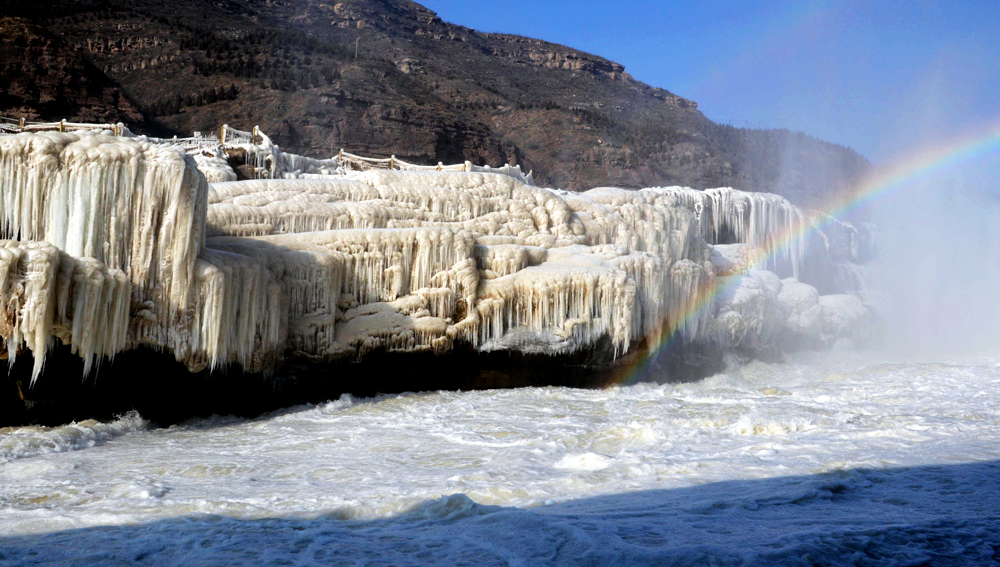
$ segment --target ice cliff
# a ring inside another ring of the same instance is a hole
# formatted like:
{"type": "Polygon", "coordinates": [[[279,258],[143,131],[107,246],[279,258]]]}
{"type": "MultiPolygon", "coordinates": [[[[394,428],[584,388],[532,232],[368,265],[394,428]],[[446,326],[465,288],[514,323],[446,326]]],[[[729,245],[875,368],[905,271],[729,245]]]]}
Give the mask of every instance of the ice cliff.
{"type": "Polygon", "coordinates": [[[369,171],[350,174],[322,169],[328,163],[307,159],[312,179],[237,180],[222,155],[189,155],[177,147],[106,135],[47,133],[0,136],[0,262],[0,336],[11,359],[26,347],[35,355],[35,377],[41,372],[46,351],[59,340],[92,364],[143,344],[166,349],[193,371],[235,364],[249,371],[272,371],[290,356],[318,362],[355,361],[374,351],[430,351],[443,354],[460,345],[483,351],[511,350],[560,356],[607,344],[612,357],[668,339],[731,348],[766,349],[790,340],[825,343],[841,338],[865,340],[871,314],[858,296],[842,293],[822,295],[807,277],[819,277],[828,292],[855,291],[858,270],[842,266],[859,261],[861,240],[855,227],[800,210],[778,196],[723,188],[704,191],[676,187],[633,190],[600,188],[578,194],[541,188],[496,173],[369,171]]]}

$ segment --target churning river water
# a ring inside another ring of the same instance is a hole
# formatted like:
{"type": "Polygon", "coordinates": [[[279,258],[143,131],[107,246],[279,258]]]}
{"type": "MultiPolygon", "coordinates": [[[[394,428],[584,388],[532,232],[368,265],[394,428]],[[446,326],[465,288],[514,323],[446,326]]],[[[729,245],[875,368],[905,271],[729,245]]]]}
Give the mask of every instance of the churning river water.
{"type": "Polygon", "coordinates": [[[549,388],[403,394],[367,399],[344,398],[317,405],[297,407],[253,419],[214,417],[159,430],[134,413],[107,423],[87,421],[55,428],[25,427],[0,429],[0,564],[388,564],[719,564],[987,564],[1000,559],[1000,361],[987,358],[946,363],[888,362],[852,352],[798,355],[781,364],[753,362],[695,383],[658,385],[648,383],[597,390],[549,388]]]}

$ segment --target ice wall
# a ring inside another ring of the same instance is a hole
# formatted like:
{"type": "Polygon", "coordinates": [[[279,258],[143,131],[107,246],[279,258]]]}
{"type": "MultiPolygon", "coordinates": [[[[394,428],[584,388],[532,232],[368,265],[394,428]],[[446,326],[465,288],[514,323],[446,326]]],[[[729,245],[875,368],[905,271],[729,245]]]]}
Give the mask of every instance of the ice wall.
{"type": "MultiPolygon", "coordinates": [[[[122,272],[131,289],[127,321],[115,321],[115,328],[128,325],[128,346],[145,343],[165,347],[184,355],[191,343],[186,329],[191,316],[189,309],[196,296],[195,262],[203,246],[207,187],[204,176],[198,173],[193,159],[177,149],[103,134],[76,134],[48,132],[0,137],[0,233],[24,243],[45,241],[74,259],[87,259],[96,271],[122,272]]],[[[45,356],[40,338],[29,345],[41,360],[45,356]]],[[[5,337],[10,351],[19,348],[16,333],[5,337]]],[[[93,339],[98,344],[115,344],[113,340],[93,339]]],[[[79,345],[87,344],[82,337],[73,338],[79,345]]],[[[76,327],[78,332],[88,332],[88,328],[76,327]]],[[[48,294],[52,286],[43,286],[48,294]]]]}
{"type": "MultiPolygon", "coordinates": [[[[480,350],[566,355],[607,345],[609,359],[667,338],[728,348],[768,349],[788,335],[826,343],[842,337],[863,338],[870,314],[860,300],[850,295],[821,296],[814,287],[764,270],[774,251],[795,275],[809,254],[804,228],[813,218],[776,196],[719,189],[654,188],[637,191],[609,188],[573,193],[535,187],[498,173],[370,171],[326,179],[270,179],[206,183],[206,175],[231,180],[223,159],[111,136],[47,133],[0,137],[0,219],[6,241],[0,242],[0,297],[9,307],[0,319],[0,333],[10,357],[26,347],[36,355],[36,375],[56,337],[90,364],[142,343],[168,349],[192,370],[237,365],[249,371],[272,371],[290,356],[319,361],[357,360],[374,351],[446,353],[460,344],[480,350]]],[[[837,253],[857,259],[846,224],[832,238],[824,233],[823,255],[835,239],[837,253]]]]}

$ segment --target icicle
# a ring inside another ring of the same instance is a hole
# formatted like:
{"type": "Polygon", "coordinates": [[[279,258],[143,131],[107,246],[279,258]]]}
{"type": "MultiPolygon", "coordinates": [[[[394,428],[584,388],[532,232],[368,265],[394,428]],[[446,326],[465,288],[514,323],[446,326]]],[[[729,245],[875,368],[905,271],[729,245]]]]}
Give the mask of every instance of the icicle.
{"type": "MultiPolygon", "coordinates": [[[[23,241],[45,240],[75,258],[91,258],[113,271],[120,270],[128,282],[132,304],[145,305],[144,323],[129,330],[128,346],[147,342],[183,353],[187,346],[183,331],[193,297],[195,260],[203,245],[207,186],[193,159],[174,148],[100,134],[43,133],[0,137],[0,223],[7,236],[16,236],[23,241]]],[[[119,344],[118,338],[98,341],[92,344],[119,344]]],[[[28,347],[41,348],[42,342],[28,347]]]]}
{"type": "Polygon", "coordinates": [[[636,282],[607,258],[615,256],[615,251],[603,250],[580,246],[551,249],[546,262],[497,279],[484,281],[481,286],[477,308],[482,321],[478,341],[483,350],[514,349],[556,354],[573,352],[594,344],[602,337],[610,338],[616,354],[624,352],[632,341],[632,328],[642,326],[641,314],[636,314],[639,324],[633,321],[633,309],[641,309],[641,304],[636,305],[636,282]]]}
{"type": "Polygon", "coordinates": [[[22,345],[31,350],[34,356],[33,380],[37,379],[43,367],[50,336],[58,337],[84,360],[84,373],[88,374],[93,364],[126,348],[130,299],[130,284],[122,271],[110,268],[90,258],[74,259],[45,242],[0,241],[0,299],[7,307],[0,315],[0,333],[6,346],[9,358],[14,359],[22,345]]]}
{"type": "MultiPolygon", "coordinates": [[[[0,241],[0,300],[9,307],[0,314],[0,336],[11,359],[24,347],[34,351],[37,378],[52,336],[60,339],[91,366],[141,343],[166,348],[192,370],[236,364],[248,371],[272,371],[289,355],[321,360],[362,357],[374,350],[448,352],[458,341],[480,349],[570,354],[607,341],[616,357],[643,340],[657,344],[665,334],[686,341],[712,341],[723,346],[766,347],[779,332],[806,332],[825,340],[864,328],[866,309],[848,298],[812,295],[760,268],[761,259],[797,275],[809,246],[805,229],[817,220],[776,195],[745,193],[726,188],[703,191],[677,187],[630,190],[601,188],[577,194],[525,185],[521,173],[368,171],[332,179],[268,179],[206,183],[206,178],[233,179],[235,175],[221,159],[135,139],[96,135],[45,133],[0,137],[0,231],[22,242],[0,241]]],[[[332,175],[335,160],[312,160],[282,153],[268,141],[245,147],[247,159],[266,177],[332,175]]],[[[844,261],[858,258],[862,239],[851,225],[824,221],[825,252],[844,261]]],[[[845,280],[855,277],[850,268],[841,268],[845,280]]]]}

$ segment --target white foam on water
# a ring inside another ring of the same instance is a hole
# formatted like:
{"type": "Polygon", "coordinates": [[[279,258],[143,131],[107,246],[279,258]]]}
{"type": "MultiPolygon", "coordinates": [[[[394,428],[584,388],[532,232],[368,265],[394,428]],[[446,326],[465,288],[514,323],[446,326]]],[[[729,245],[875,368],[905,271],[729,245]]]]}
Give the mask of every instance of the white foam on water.
{"type": "MultiPolygon", "coordinates": [[[[151,553],[170,564],[225,558],[224,550],[241,549],[237,564],[258,564],[309,549],[308,561],[336,563],[385,553],[389,564],[477,562],[503,564],[564,561],[552,552],[558,548],[607,559],[616,555],[638,564],[674,560],[687,541],[703,546],[691,558],[738,564],[754,556],[779,564],[786,558],[826,557],[815,549],[834,549],[858,530],[923,521],[907,533],[918,542],[933,529],[959,540],[980,529],[967,545],[1000,546],[1000,535],[975,522],[1000,504],[1000,487],[990,462],[1000,458],[1000,362],[988,359],[951,363],[887,363],[841,352],[799,355],[786,364],[752,363],[692,384],[643,384],[600,390],[549,388],[408,394],[367,399],[349,398],[280,412],[252,420],[213,418],[164,429],[148,429],[137,415],[108,424],[87,423],[48,430],[21,428],[0,431],[0,444],[10,456],[0,466],[0,547],[15,550],[5,557],[25,560],[14,552],[42,543],[69,563],[80,560],[80,539],[99,537],[105,556],[85,555],[106,562],[151,553]],[[963,464],[971,473],[942,473],[933,466],[963,464]],[[123,527],[96,532],[79,529],[104,524],[123,527]],[[947,521],[967,516],[968,530],[947,521]],[[343,556],[324,555],[335,541],[343,556]]],[[[918,561],[922,548],[902,545],[901,559],[918,561]]]]}
{"type": "Polygon", "coordinates": [[[150,424],[134,411],[121,416],[112,422],[104,423],[92,419],[56,427],[35,426],[0,428],[0,464],[45,453],[56,453],[93,447],[109,440],[127,433],[146,429],[150,424]]]}
{"type": "Polygon", "coordinates": [[[610,466],[611,461],[608,457],[589,452],[580,454],[569,454],[565,456],[552,466],[557,469],[585,471],[596,471],[606,469],[610,466]]]}

